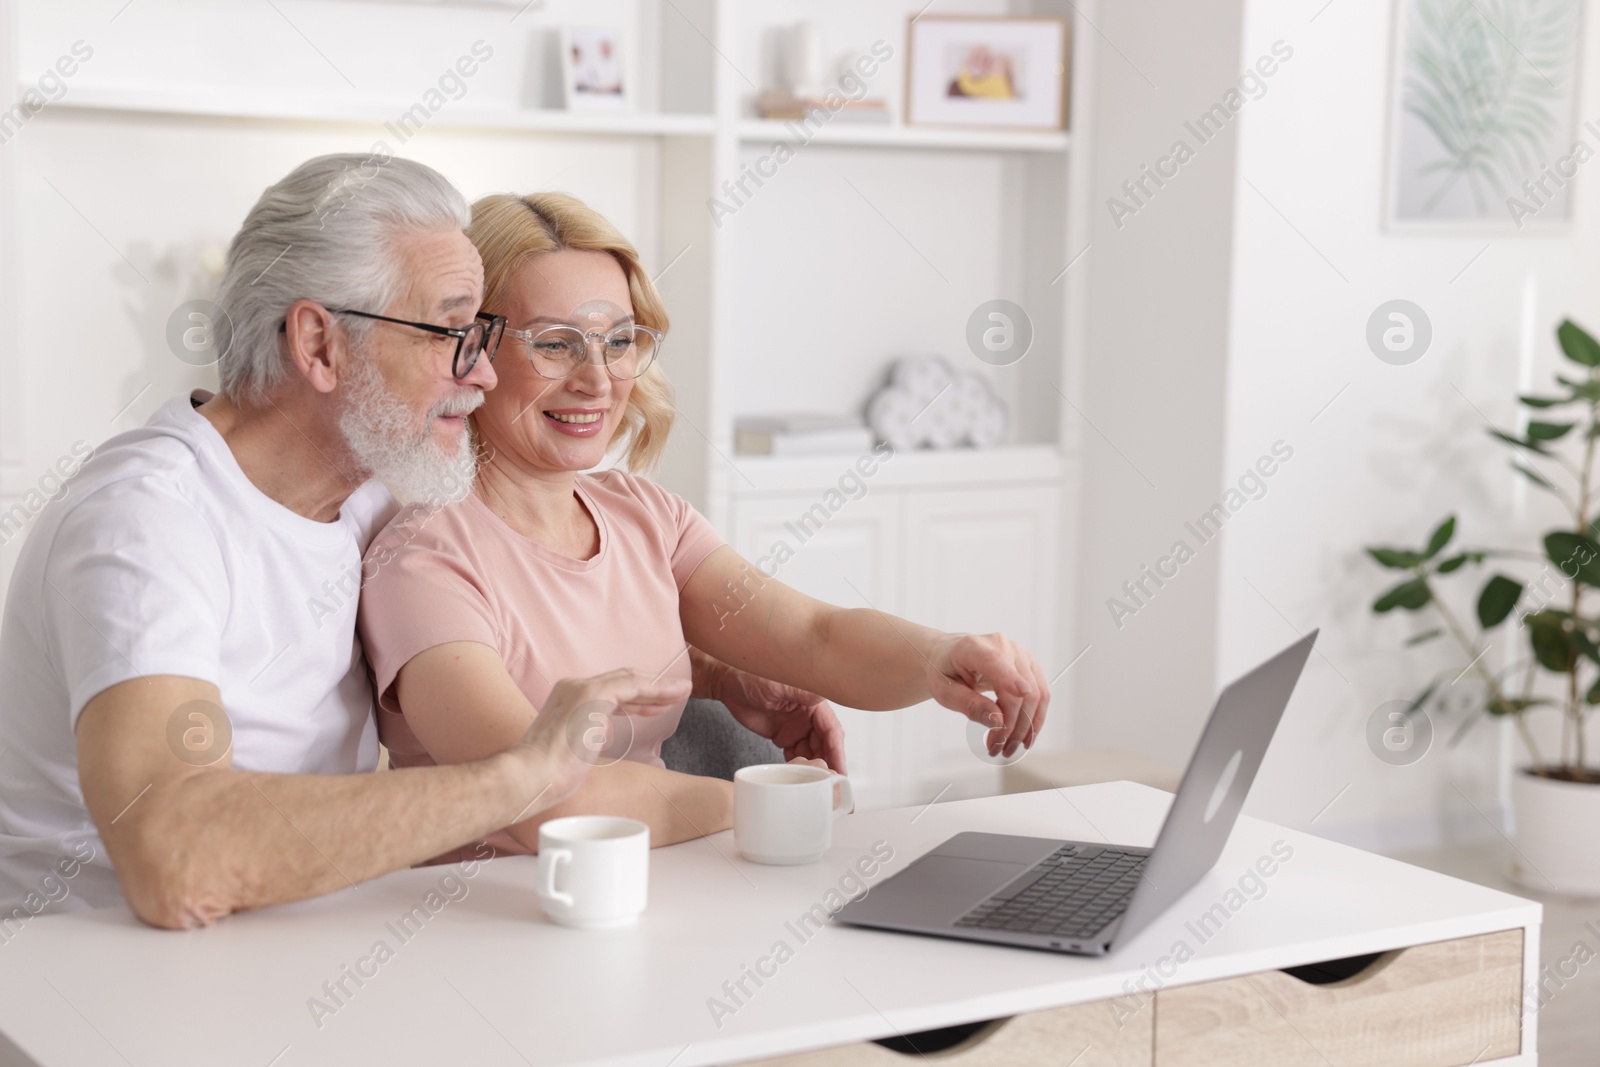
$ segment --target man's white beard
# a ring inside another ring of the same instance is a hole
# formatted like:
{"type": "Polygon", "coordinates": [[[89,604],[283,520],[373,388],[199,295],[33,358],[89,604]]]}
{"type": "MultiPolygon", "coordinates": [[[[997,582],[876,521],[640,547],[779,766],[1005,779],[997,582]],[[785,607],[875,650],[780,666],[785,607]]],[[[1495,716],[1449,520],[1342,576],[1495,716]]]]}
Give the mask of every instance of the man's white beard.
{"type": "Polygon", "coordinates": [[[338,425],[353,458],[372,475],[381,480],[402,503],[423,502],[438,506],[464,498],[471,488],[476,466],[476,453],[469,424],[465,425],[453,453],[435,439],[433,428],[436,417],[468,414],[483,403],[482,391],[462,393],[437,403],[421,421],[416,412],[389,391],[379,371],[364,354],[357,354],[349,369],[346,403],[338,425]]]}

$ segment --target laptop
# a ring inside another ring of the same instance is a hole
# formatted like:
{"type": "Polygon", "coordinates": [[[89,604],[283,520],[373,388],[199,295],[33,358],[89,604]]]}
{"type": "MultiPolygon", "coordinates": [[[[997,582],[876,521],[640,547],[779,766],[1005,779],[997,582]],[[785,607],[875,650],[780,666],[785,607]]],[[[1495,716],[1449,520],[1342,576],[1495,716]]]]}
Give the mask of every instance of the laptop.
{"type": "Polygon", "coordinates": [[[1319,631],[1315,630],[1228,685],[1219,695],[1153,848],[970,832],[958,834],[843,908],[834,918],[858,926],[1078,954],[1104,955],[1172,905],[1213,866],[1223,849],[1319,631]]]}

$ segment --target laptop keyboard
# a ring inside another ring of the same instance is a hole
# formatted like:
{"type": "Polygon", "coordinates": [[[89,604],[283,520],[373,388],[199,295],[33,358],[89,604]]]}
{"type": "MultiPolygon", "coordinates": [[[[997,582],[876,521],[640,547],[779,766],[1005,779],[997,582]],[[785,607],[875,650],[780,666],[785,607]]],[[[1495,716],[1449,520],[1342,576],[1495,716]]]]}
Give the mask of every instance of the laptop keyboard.
{"type": "Polygon", "coordinates": [[[1067,845],[1056,851],[1018,879],[972,909],[954,924],[959,927],[1039,934],[1079,939],[1091,937],[1123,913],[1148,855],[1129,853],[1109,846],[1086,858],[1081,857],[1079,846],[1067,845]]]}

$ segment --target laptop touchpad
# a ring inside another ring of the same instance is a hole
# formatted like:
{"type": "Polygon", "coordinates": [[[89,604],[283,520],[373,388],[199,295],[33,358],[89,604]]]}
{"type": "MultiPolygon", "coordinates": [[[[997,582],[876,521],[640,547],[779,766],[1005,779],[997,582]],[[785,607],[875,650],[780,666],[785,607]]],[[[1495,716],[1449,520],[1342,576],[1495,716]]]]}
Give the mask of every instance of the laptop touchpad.
{"type": "Polygon", "coordinates": [[[851,919],[892,921],[896,926],[947,925],[1017,876],[1025,869],[1025,864],[936,855],[927,855],[896,877],[871,889],[867,896],[851,906],[851,919]]]}

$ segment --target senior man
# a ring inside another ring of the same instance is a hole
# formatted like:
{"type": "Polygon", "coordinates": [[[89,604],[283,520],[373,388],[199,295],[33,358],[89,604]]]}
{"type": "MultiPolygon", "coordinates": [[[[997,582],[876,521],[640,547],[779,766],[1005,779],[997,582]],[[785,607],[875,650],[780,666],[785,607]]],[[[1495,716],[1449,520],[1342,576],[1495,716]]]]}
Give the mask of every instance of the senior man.
{"type": "Polygon", "coordinates": [[[689,695],[687,682],[658,682],[629,670],[559,684],[518,746],[480,762],[370,774],[379,756],[367,671],[355,633],[356,598],[326,595],[358,573],[368,540],[404,500],[466,490],[472,458],[466,418],[496,381],[492,363],[501,321],[479,313],[484,281],[464,198],[437,172],[414,162],[349,155],[314,158],[263,193],[230,246],[218,300],[232,339],[219,365],[222,392],[173,398],[143,428],[106,441],[39,517],[14,570],[0,636],[0,934],[42,902],[67,909],[125,902],[148,924],[176,929],[206,924],[226,914],[320,895],[431,858],[551,806],[578,790],[595,750],[592,711],[600,705],[639,715],[665,711],[689,695]]]}

